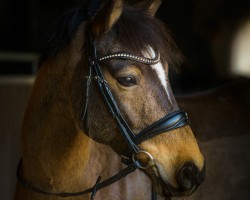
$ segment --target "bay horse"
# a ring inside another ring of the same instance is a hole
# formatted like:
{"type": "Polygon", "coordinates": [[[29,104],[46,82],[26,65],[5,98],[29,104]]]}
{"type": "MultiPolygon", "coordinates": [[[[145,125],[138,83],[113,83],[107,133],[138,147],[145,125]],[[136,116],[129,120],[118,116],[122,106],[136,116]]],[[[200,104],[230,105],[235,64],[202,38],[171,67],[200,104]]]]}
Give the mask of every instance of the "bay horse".
{"type": "Polygon", "coordinates": [[[157,0],[141,2],[133,6],[126,5],[120,0],[109,0],[98,9],[97,1],[90,1],[88,6],[68,13],[49,38],[47,49],[41,57],[40,67],[26,111],[23,122],[22,131],[22,158],[17,169],[17,182],[15,198],[19,200],[68,199],[134,199],[143,200],[188,195],[192,194],[205,178],[205,162],[188,122],[188,117],[185,112],[179,109],[170,87],[168,73],[170,66],[175,66],[181,63],[182,56],[166,28],[154,16],[161,2],[157,0]]]}

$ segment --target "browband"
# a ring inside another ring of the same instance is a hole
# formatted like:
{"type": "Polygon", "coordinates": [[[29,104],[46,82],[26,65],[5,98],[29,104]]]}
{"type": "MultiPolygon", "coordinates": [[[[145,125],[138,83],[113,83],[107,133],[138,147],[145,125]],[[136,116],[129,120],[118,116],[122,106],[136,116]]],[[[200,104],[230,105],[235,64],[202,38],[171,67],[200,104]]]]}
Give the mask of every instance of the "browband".
{"type": "Polygon", "coordinates": [[[145,64],[151,65],[156,64],[159,62],[160,58],[160,57],[158,53],[156,53],[155,58],[148,58],[135,55],[129,54],[130,53],[120,52],[121,53],[117,52],[119,53],[114,53],[103,56],[98,59],[99,62],[102,62],[107,60],[116,59],[120,59],[131,60],[145,64]]]}

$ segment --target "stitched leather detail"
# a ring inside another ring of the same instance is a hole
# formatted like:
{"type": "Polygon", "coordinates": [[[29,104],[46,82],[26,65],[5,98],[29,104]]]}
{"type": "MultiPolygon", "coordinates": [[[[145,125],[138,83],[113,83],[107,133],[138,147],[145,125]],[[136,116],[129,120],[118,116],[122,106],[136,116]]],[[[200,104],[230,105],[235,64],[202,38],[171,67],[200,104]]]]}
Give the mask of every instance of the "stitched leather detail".
{"type": "Polygon", "coordinates": [[[144,141],[153,137],[158,134],[165,132],[167,132],[174,129],[179,128],[188,124],[189,122],[188,116],[186,112],[181,110],[179,110],[169,114],[157,121],[148,127],[147,127],[140,132],[135,136],[135,143],[138,144],[144,141]]]}

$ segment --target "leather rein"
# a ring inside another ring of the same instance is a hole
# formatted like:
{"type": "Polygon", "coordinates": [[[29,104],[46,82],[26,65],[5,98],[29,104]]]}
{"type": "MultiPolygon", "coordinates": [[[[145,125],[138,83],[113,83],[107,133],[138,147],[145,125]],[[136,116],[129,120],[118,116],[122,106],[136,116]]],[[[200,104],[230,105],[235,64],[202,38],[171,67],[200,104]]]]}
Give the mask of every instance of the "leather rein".
{"type": "MultiPolygon", "coordinates": [[[[91,193],[91,200],[93,200],[97,191],[114,183],[120,180],[137,169],[145,169],[152,166],[153,158],[148,152],[142,150],[137,146],[142,142],[151,138],[161,133],[167,132],[181,127],[187,125],[189,121],[187,114],[183,110],[178,110],[168,114],[136,134],[130,128],[119,109],[110,89],[108,83],[105,79],[100,66],[103,61],[114,59],[121,59],[130,60],[148,65],[156,64],[160,61],[158,54],[153,59],[139,56],[124,52],[119,52],[99,57],[98,57],[96,48],[90,28],[87,25],[86,32],[86,41],[88,60],[89,74],[86,80],[86,94],[84,107],[82,117],[86,131],[88,131],[89,113],[89,102],[91,85],[94,79],[99,89],[99,90],[103,97],[105,102],[117,123],[121,133],[129,148],[129,152],[127,156],[122,156],[122,162],[128,166],[126,167],[111,177],[101,182],[101,177],[99,176],[94,186],[83,191],[77,192],[66,192],[54,193],[45,191],[35,186],[30,182],[24,179],[21,174],[22,170],[21,168],[22,164],[22,159],[19,163],[16,174],[18,182],[25,188],[31,191],[42,194],[63,197],[70,197],[79,196],[91,193]],[[137,154],[144,154],[148,157],[150,161],[147,166],[146,166],[139,162],[140,161],[135,159],[137,154]]],[[[157,195],[152,188],[152,199],[155,200],[157,195]]]]}

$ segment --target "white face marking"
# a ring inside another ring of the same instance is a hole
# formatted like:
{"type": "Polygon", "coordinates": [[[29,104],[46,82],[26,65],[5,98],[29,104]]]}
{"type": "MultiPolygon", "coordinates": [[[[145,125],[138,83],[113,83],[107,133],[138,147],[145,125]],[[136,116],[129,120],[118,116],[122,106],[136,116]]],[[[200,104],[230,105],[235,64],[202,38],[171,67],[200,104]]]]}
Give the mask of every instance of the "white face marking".
{"type": "MultiPolygon", "coordinates": [[[[155,70],[158,77],[162,85],[165,90],[167,95],[170,102],[172,103],[169,92],[168,87],[167,81],[167,77],[163,64],[160,62],[156,63],[158,64],[151,65],[152,69],[155,70]]],[[[145,57],[148,57],[148,53],[150,57],[151,58],[155,58],[156,54],[152,48],[153,47],[148,46],[149,52],[143,52],[143,53],[145,57]]]]}

